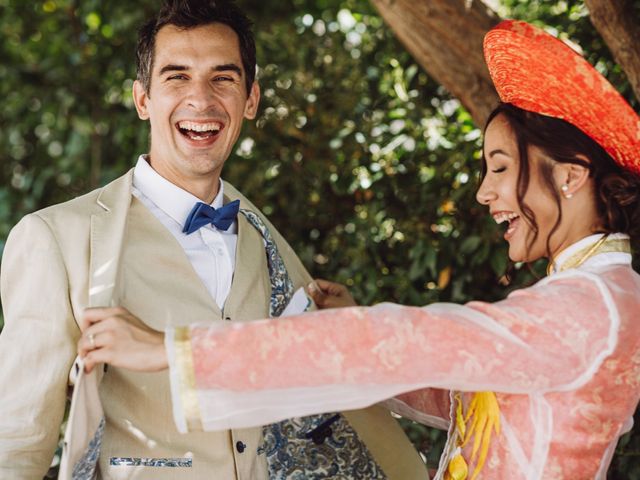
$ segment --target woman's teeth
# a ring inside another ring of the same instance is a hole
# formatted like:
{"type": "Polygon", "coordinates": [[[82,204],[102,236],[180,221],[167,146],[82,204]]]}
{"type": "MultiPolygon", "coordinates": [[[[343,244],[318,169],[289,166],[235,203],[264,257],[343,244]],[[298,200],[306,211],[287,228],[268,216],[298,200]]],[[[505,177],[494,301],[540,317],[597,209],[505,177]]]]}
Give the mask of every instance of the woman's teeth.
{"type": "Polygon", "coordinates": [[[497,224],[500,224],[506,221],[510,222],[516,218],[520,217],[519,216],[518,214],[511,212],[499,212],[501,213],[494,214],[493,217],[497,224]]]}
{"type": "Polygon", "coordinates": [[[517,227],[519,220],[519,215],[513,212],[499,212],[492,215],[497,224],[508,222],[508,228],[504,234],[504,238],[508,240],[513,234],[517,227]]]}

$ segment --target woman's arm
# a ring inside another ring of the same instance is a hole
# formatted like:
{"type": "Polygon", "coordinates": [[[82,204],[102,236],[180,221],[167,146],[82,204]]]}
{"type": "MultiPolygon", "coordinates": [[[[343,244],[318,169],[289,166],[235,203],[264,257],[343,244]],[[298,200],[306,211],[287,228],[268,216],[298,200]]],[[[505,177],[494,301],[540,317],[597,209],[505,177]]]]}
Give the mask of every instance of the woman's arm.
{"type": "Polygon", "coordinates": [[[604,299],[605,291],[596,276],[577,274],[544,281],[534,287],[516,292],[503,301],[492,304],[473,301],[467,305],[437,304],[422,308],[385,304],[375,306],[325,310],[295,317],[228,325],[185,327],[169,332],[166,341],[176,347],[182,342],[189,348],[172,348],[177,352],[191,351],[187,358],[176,355],[169,358],[172,374],[179,378],[186,370],[181,366],[192,362],[193,388],[198,394],[203,423],[207,429],[243,427],[276,421],[287,417],[358,408],[410,391],[426,387],[472,391],[497,391],[509,393],[529,393],[575,388],[589,379],[599,364],[615,345],[617,330],[615,315],[604,299]]]}
{"type": "MultiPolygon", "coordinates": [[[[430,387],[468,391],[494,391],[523,394],[575,388],[589,379],[605,356],[613,350],[617,333],[617,314],[602,282],[594,275],[574,273],[542,281],[533,287],[515,292],[503,301],[495,303],[472,302],[466,305],[436,304],[421,308],[391,304],[324,310],[298,316],[234,324],[196,325],[168,330],[165,340],[169,358],[158,346],[159,337],[145,338],[128,335],[128,340],[145,340],[155,359],[147,363],[154,367],[170,364],[172,383],[181,386],[174,390],[174,408],[181,408],[180,398],[197,398],[205,429],[238,428],[267,423],[294,416],[358,408],[408,392],[430,387]]],[[[142,363],[136,355],[138,349],[129,342],[129,347],[110,357],[109,362],[127,368],[139,368],[142,363]]],[[[95,355],[112,347],[102,346],[86,356],[95,355]]],[[[100,332],[103,338],[120,338],[100,332]]]]}

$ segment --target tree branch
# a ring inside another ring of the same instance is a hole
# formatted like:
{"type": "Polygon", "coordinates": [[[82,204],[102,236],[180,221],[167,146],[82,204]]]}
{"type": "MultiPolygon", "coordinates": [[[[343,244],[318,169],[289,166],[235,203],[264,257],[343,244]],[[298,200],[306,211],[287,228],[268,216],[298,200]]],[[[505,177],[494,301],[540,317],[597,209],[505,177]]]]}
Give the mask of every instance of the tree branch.
{"type": "Polygon", "coordinates": [[[640,37],[640,20],[633,7],[631,0],[584,0],[590,12],[591,21],[605,41],[615,60],[626,73],[636,97],[640,100],[640,49],[638,49],[638,41],[640,37]]]}
{"type": "Polygon", "coordinates": [[[402,43],[424,70],[452,94],[457,97],[470,113],[477,125],[483,126],[488,115],[498,103],[498,98],[483,59],[482,44],[485,33],[500,21],[499,17],[486,5],[481,0],[372,0],[373,4],[402,43]]]}

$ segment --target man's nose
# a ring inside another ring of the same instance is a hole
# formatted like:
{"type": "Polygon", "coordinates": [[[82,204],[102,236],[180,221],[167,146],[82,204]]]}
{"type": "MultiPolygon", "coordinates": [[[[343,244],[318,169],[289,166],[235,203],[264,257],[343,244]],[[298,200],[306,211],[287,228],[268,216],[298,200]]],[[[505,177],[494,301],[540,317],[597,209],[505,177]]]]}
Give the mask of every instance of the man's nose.
{"type": "Polygon", "coordinates": [[[208,81],[194,81],[191,86],[187,100],[189,106],[199,111],[208,110],[215,102],[215,95],[212,87],[208,81]]]}

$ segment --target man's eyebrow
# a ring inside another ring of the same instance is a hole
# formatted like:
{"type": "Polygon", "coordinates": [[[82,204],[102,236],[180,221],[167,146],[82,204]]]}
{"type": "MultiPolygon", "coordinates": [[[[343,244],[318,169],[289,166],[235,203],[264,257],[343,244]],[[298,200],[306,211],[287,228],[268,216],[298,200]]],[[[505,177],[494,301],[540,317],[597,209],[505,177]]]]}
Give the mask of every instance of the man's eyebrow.
{"type": "MultiPolygon", "coordinates": [[[[217,72],[229,72],[229,71],[237,73],[241,78],[242,76],[243,70],[237,65],[233,63],[219,65],[212,67],[212,71],[217,72]]],[[[160,70],[159,75],[169,72],[186,71],[190,69],[189,67],[183,65],[170,64],[163,66],[160,70]]]]}
{"type": "Polygon", "coordinates": [[[168,65],[163,66],[160,70],[159,75],[161,75],[167,72],[181,71],[185,71],[189,69],[187,66],[181,65],[168,64],[168,65]]]}
{"type": "Polygon", "coordinates": [[[242,77],[242,69],[237,65],[233,63],[228,63],[230,64],[224,64],[216,66],[212,68],[213,71],[218,72],[232,71],[236,73],[241,77],[242,77]]]}

